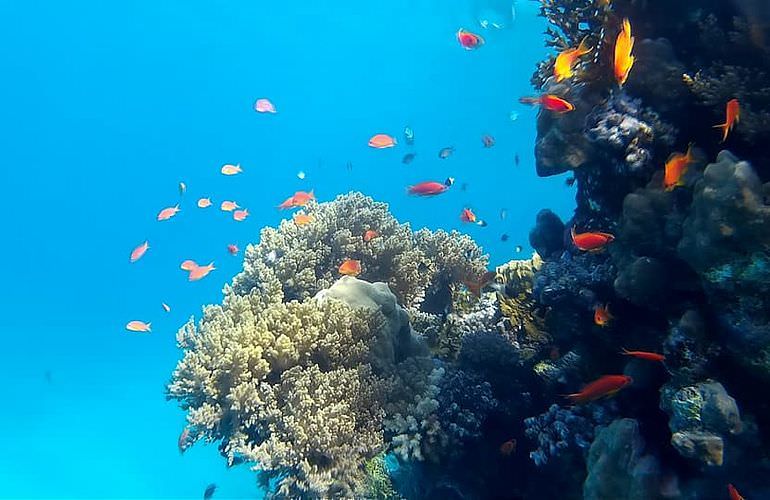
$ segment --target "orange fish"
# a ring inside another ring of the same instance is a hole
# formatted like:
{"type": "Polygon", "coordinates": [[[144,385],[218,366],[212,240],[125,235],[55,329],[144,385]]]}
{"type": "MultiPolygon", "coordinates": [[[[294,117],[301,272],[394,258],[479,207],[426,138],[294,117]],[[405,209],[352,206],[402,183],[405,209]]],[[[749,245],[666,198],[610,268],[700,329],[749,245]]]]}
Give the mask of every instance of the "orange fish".
{"type": "Polygon", "coordinates": [[[315,200],[314,190],[312,190],[309,192],[299,191],[294,194],[288,198],[277,207],[280,209],[287,209],[305,206],[311,200],[315,200]]]}
{"type": "Polygon", "coordinates": [[[229,175],[227,176],[235,175],[242,172],[242,170],[240,164],[226,164],[221,167],[221,173],[224,175],[229,175]]]}
{"type": "Polygon", "coordinates": [[[206,208],[211,207],[212,203],[210,198],[200,198],[197,202],[197,206],[200,208],[206,208]]]}
{"type": "Polygon", "coordinates": [[[608,326],[610,322],[614,319],[608,308],[608,304],[601,305],[597,304],[594,309],[594,322],[597,326],[604,327],[608,326]]]}
{"type": "Polygon", "coordinates": [[[361,266],[360,261],[351,259],[347,259],[340,265],[338,270],[340,274],[352,276],[358,276],[361,272],[361,266]]]}
{"type": "Polygon", "coordinates": [[[232,211],[238,208],[240,208],[238,204],[236,202],[232,201],[223,201],[220,206],[221,210],[224,211],[232,211]]]}
{"type": "Polygon", "coordinates": [[[157,218],[158,221],[164,221],[169,219],[175,216],[180,210],[178,204],[173,207],[168,207],[163,209],[158,213],[157,218]]]}
{"type": "Polygon", "coordinates": [[[476,224],[483,227],[487,225],[485,221],[478,219],[474,212],[468,208],[464,208],[461,213],[460,218],[462,222],[476,224]]]}
{"type": "Polygon", "coordinates": [[[162,303],[161,305],[164,311],[168,313],[169,311],[170,313],[171,309],[169,305],[165,303],[162,303]]]}
{"type": "Polygon", "coordinates": [[[188,281],[197,281],[203,278],[208,275],[211,271],[215,270],[214,264],[213,262],[208,265],[204,266],[196,266],[189,271],[188,281]]]}
{"type": "Polygon", "coordinates": [[[484,39],[480,36],[460,28],[456,35],[458,41],[463,48],[467,50],[474,50],[485,44],[484,39]]]}
{"type": "Polygon", "coordinates": [[[183,261],[180,266],[181,269],[185,271],[190,271],[195,268],[199,266],[198,265],[195,261],[191,260],[187,260],[183,261]]]}
{"type": "Polygon", "coordinates": [[[244,210],[235,210],[233,213],[233,219],[236,221],[242,221],[246,219],[249,215],[249,213],[247,209],[242,209],[244,210]]]}
{"type": "Polygon", "coordinates": [[[364,242],[368,242],[377,237],[378,237],[378,233],[375,231],[370,229],[365,232],[363,236],[363,240],[364,242]]]}
{"type": "Polygon", "coordinates": [[[630,351],[623,348],[621,354],[634,357],[645,360],[662,362],[665,361],[665,356],[661,354],[651,352],[641,351],[630,351]]]}
{"type": "Polygon", "coordinates": [[[130,255],[130,261],[131,263],[135,262],[141,258],[146,252],[149,248],[148,240],[133,249],[130,255]]]}
{"type": "Polygon", "coordinates": [[[567,101],[553,94],[545,94],[537,97],[523,97],[519,98],[519,102],[523,104],[540,105],[543,109],[560,114],[566,113],[574,110],[574,105],[567,101]]]}
{"type": "Polygon", "coordinates": [[[730,500],[745,500],[744,498],[737,490],[732,484],[728,484],[727,487],[729,495],[730,500]]]}
{"type": "Polygon", "coordinates": [[[582,251],[597,252],[602,251],[606,245],[612,242],[616,238],[612,234],[601,232],[592,232],[576,233],[574,225],[571,230],[571,237],[573,242],[578,249],[582,251]]]}
{"type": "Polygon", "coordinates": [[[505,456],[509,456],[516,451],[517,443],[517,439],[510,439],[502,444],[499,449],[501,455],[505,456]]]}
{"type": "Polygon", "coordinates": [[[376,134],[369,139],[368,144],[371,148],[381,149],[393,147],[397,144],[396,139],[386,134],[376,134]]]}
{"type": "Polygon", "coordinates": [[[463,284],[468,290],[471,293],[475,296],[480,298],[482,290],[488,285],[493,282],[496,276],[496,271],[489,271],[484,273],[481,277],[475,280],[467,279],[462,281],[463,284]]]}
{"type": "Polygon", "coordinates": [[[729,133],[740,120],[740,107],[738,99],[731,99],[726,105],[726,118],[725,123],[716,125],[713,127],[722,129],[723,133],[722,142],[725,142],[729,133]]]}
{"type": "Polygon", "coordinates": [[[306,214],[298,214],[293,217],[293,219],[294,223],[298,226],[302,226],[310,223],[314,221],[315,220],[314,216],[306,214]]]}
{"type": "Polygon", "coordinates": [[[692,153],[692,145],[689,145],[686,154],[676,153],[672,154],[666,162],[664,169],[664,187],[666,191],[671,191],[677,187],[686,185],[683,179],[684,174],[687,172],[689,164],[693,162],[694,160],[692,153]]]}
{"type": "Polygon", "coordinates": [[[228,244],[227,246],[228,252],[232,255],[237,255],[239,251],[239,249],[237,245],[233,244],[228,244]]]}
{"type": "Polygon", "coordinates": [[[142,321],[134,320],[129,322],[126,326],[126,330],[134,332],[151,332],[151,323],[147,323],[142,321]]]}
{"type": "Polygon", "coordinates": [[[626,81],[628,77],[635,60],[632,54],[634,43],[634,39],[631,35],[631,27],[629,19],[623,19],[622,30],[618,35],[616,41],[614,55],[614,74],[617,82],[622,86],[626,81]]]}
{"type": "Polygon", "coordinates": [[[564,396],[575,404],[583,404],[613,395],[625,387],[633,383],[633,379],[629,376],[623,375],[605,375],[585,386],[580,392],[564,396]]]}
{"type": "Polygon", "coordinates": [[[592,49],[587,46],[586,42],[586,38],[584,38],[577,48],[570,48],[563,51],[558,55],[555,61],[553,73],[557,83],[565,79],[570,78],[574,75],[573,69],[577,61],[580,57],[589,53],[592,49]]]}

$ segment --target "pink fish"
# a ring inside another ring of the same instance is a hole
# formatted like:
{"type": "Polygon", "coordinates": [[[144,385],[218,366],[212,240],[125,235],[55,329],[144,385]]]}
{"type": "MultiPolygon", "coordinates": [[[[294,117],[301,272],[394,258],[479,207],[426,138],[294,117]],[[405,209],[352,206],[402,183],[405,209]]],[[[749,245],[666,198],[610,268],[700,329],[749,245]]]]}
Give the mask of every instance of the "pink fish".
{"type": "Polygon", "coordinates": [[[223,201],[220,206],[221,210],[224,211],[232,211],[238,208],[239,208],[239,206],[236,202],[232,201],[223,201]]]}
{"type": "Polygon", "coordinates": [[[197,206],[200,208],[206,208],[211,207],[212,203],[210,198],[200,198],[197,202],[197,206]]]}
{"type": "Polygon", "coordinates": [[[129,322],[126,326],[126,330],[134,332],[151,332],[151,323],[147,323],[142,321],[134,320],[129,322]]]}
{"type": "Polygon", "coordinates": [[[247,209],[242,209],[244,210],[235,210],[233,213],[233,219],[236,221],[242,221],[246,219],[248,217],[249,213],[247,209]]]}
{"type": "Polygon", "coordinates": [[[194,261],[189,259],[184,261],[183,261],[180,266],[181,269],[185,271],[190,271],[195,268],[200,266],[194,261]]]}
{"type": "Polygon", "coordinates": [[[158,221],[162,221],[167,220],[175,216],[180,210],[178,204],[173,207],[168,207],[163,209],[158,213],[157,218],[158,221]]]}
{"type": "Polygon", "coordinates": [[[221,173],[224,175],[229,175],[227,176],[235,175],[242,172],[242,168],[241,168],[240,164],[226,164],[221,167],[221,173]]]}
{"type": "Polygon", "coordinates": [[[229,253],[234,256],[238,254],[239,250],[238,246],[234,244],[228,244],[227,247],[229,253]]]}
{"type": "Polygon", "coordinates": [[[275,107],[273,103],[268,99],[264,98],[256,99],[254,106],[255,111],[261,113],[273,113],[273,114],[277,112],[275,107]]]}
{"type": "Polygon", "coordinates": [[[208,265],[204,266],[197,266],[189,270],[188,281],[197,281],[203,278],[208,275],[211,271],[215,270],[214,264],[213,262],[208,265]]]}
{"type": "Polygon", "coordinates": [[[133,249],[130,255],[130,261],[131,263],[135,262],[141,258],[146,252],[149,248],[148,240],[133,249]]]}
{"type": "Polygon", "coordinates": [[[185,427],[178,438],[178,447],[180,454],[183,454],[186,450],[191,444],[189,439],[190,437],[190,432],[188,427],[185,427]]]}

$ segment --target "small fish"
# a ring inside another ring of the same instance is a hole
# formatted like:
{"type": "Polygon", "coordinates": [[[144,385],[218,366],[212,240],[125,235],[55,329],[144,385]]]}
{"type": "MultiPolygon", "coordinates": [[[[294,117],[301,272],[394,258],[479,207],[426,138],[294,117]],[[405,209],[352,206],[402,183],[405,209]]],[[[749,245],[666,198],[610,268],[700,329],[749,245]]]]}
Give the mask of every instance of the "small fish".
{"type": "Polygon", "coordinates": [[[467,191],[468,187],[468,183],[467,182],[463,182],[460,187],[460,190],[464,192],[467,191]]]}
{"type": "Polygon", "coordinates": [[[277,208],[282,209],[287,209],[305,206],[310,201],[315,199],[314,191],[312,189],[310,192],[298,191],[281,203],[277,208]]]}
{"type": "Polygon", "coordinates": [[[222,211],[226,211],[231,212],[241,207],[234,201],[224,201],[220,204],[220,208],[222,211]]]}
{"type": "Polygon", "coordinates": [[[467,289],[470,293],[479,298],[481,297],[481,293],[485,287],[493,283],[496,277],[496,271],[486,271],[482,276],[477,279],[466,279],[461,282],[467,289]]]}
{"type": "Polygon", "coordinates": [[[450,157],[454,152],[455,148],[452,146],[448,147],[446,147],[441,149],[438,154],[439,159],[446,159],[450,157]]]}
{"type": "Polygon", "coordinates": [[[299,171],[297,174],[297,178],[301,180],[304,180],[306,177],[306,175],[304,171],[299,171]]]}
{"type": "Polygon", "coordinates": [[[467,208],[463,208],[460,215],[461,222],[476,224],[484,228],[487,224],[484,220],[478,219],[476,215],[471,209],[467,208]]]}
{"type": "Polygon", "coordinates": [[[298,214],[293,216],[293,222],[298,226],[302,226],[311,223],[316,219],[313,215],[303,214],[298,214]]]}
{"type": "Polygon", "coordinates": [[[683,178],[688,169],[690,163],[694,161],[692,150],[692,145],[689,145],[686,153],[673,153],[666,162],[664,168],[664,190],[671,191],[678,187],[686,185],[683,178]]]}
{"type": "Polygon", "coordinates": [[[454,181],[454,179],[450,177],[443,184],[435,181],[428,181],[419,183],[408,187],[408,193],[413,195],[422,196],[432,196],[441,194],[450,188],[454,181]]]}
{"type": "Polygon", "coordinates": [[[193,260],[188,259],[188,260],[183,261],[180,266],[180,270],[181,269],[185,271],[190,271],[195,268],[199,265],[193,260]]]}
{"type": "Polygon", "coordinates": [[[509,235],[505,233],[503,235],[502,233],[500,240],[503,242],[507,242],[509,239],[509,235]]]}
{"type": "Polygon", "coordinates": [[[244,209],[240,210],[237,210],[233,211],[233,219],[236,221],[240,221],[238,222],[245,220],[249,215],[248,209],[244,209]]]}
{"type": "Polygon", "coordinates": [[[163,209],[158,213],[157,218],[158,221],[164,221],[169,219],[175,216],[180,210],[178,204],[173,207],[168,207],[163,209]]]}
{"type": "Polygon", "coordinates": [[[507,216],[507,209],[504,208],[500,210],[499,216],[501,220],[505,220],[507,216]]]}
{"type": "Polygon", "coordinates": [[[502,444],[499,449],[501,455],[505,456],[509,456],[516,451],[517,443],[517,439],[510,439],[502,444]]]}
{"type": "Polygon", "coordinates": [[[407,153],[402,159],[402,163],[405,164],[410,164],[414,159],[416,155],[416,153],[407,153]]]}
{"type": "Polygon", "coordinates": [[[514,111],[511,111],[509,114],[509,119],[512,121],[517,121],[519,116],[518,112],[514,111]]]}
{"type": "Polygon", "coordinates": [[[351,161],[348,161],[346,164],[346,168],[348,171],[352,171],[353,167],[353,165],[351,161]]]}
{"type": "Polygon", "coordinates": [[[610,322],[614,319],[613,315],[610,312],[607,304],[597,304],[594,308],[594,322],[597,326],[604,327],[608,326],[610,322]]]}
{"type": "Polygon", "coordinates": [[[545,94],[535,97],[523,97],[519,98],[519,102],[523,104],[538,105],[547,110],[559,114],[567,113],[574,110],[574,105],[558,96],[551,94],[545,94]]]}
{"type": "Polygon", "coordinates": [[[493,136],[487,134],[487,135],[482,136],[482,142],[485,148],[490,148],[494,146],[495,144],[495,140],[493,136]]]}
{"type": "Polygon", "coordinates": [[[606,397],[610,397],[622,389],[633,383],[632,377],[624,375],[606,375],[586,385],[580,392],[564,396],[575,404],[582,404],[597,400],[606,397]]]}
{"type": "Polygon", "coordinates": [[[714,125],[714,128],[720,128],[723,132],[722,142],[726,141],[729,133],[740,120],[740,107],[738,99],[731,99],[726,105],[726,118],[725,123],[716,125],[714,125]]]}
{"type": "Polygon", "coordinates": [[[554,346],[550,349],[549,354],[549,358],[553,361],[555,361],[561,357],[560,349],[558,346],[554,346]]]}
{"type": "Polygon", "coordinates": [[[183,454],[190,445],[189,439],[190,435],[189,427],[185,427],[178,438],[178,447],[180,454],[183,454]]]}
{"type": "Polygon", "coordinates": [[[516,153],[514,157],[514,162],[517,167],[520,165],[520,158],[518,153],[516,153]]]}
{"type": "Polygon", "coordinates": [[[197,202],[197,206],[200,208],[206,208],[211,207],[212,203],[210,198],[200,198],[197,202]]]}
{"type": "Polygon", "coordinates": [[[232,255],[234,256],[238,254],[239,250],[238,246],[234,244],[228,244],[227,247],[228,252],[232,255]]]}
{"type": "Polygon", "coordinates": [[[166,313],[169,313],[171,310],[170,306],[164,302],[162,302],[161,305],[163,309],[166,313]]]}
{"type": "Polygon", "coordinates": [[[357,260],[347,259],[340,265],[338,270],[340,274],[351,276],[358,276],[361,272],[361,263],[357,260]]]}
{"type": "Polygon", "coordinates": [[[635,60],[632,54],[634,43],[634,39],[631,35],[631,27],[629,19],[625,18],[623,21],[621,30],[617,37],[614,52],[614,75],[619,85],[625,84],[635,60]]]}
{"type": "Polygon", "coordinates": [[[255,111],[261,113],[269,113],[273,114],[277,112],[275,107],[273,103],[269,99],[265,98],[260,98],[255,101],[254,108],[255,111]]]}
{"type": "Polygon", "coordinates": [[[567,187],[571,187],[574,185],[576,181],[576,177],[572,176],[571,176],[567,178],[566,177],[565,184],[567,187]]]}
{"type": "Polygon", "coordinates": [[[517,253],[521,253],[523,250],[523,246],[519,245],[516,245],[515,248],[515,252],[517,253]]]}
{"type": "Polygon", "coordinates": [[[146,253],[149,248],[149,244],[147,240],[141,244],[133,249],[130,255],[130,262],[133,263],[139,260],[146,253]]]}
{"type": "Polygon", "coordinates": [[[203,499],[204,500],[210,500],[213,496],[217,488],[216,484],[211,483],[213,484],[208,485],[204,492],[203,499]]]}
{"type": "Polygon", "coordinates": [[[456,35],[458,41],[463,48],[467,50],[475,50],[485,44],[484,39],[480,36],[460,28],[456,35]]]}
{"type": "Polygon", "coordinates": [[[213,262],[205,266],[197,266],[189,270],[188,281],[197,281],[207,276],[211,271],[216,270],[213,262]]]}
{"type": "Polygon", "coordinates": [[[395,139],[389,135],[380,133],[381,134],[376,134],[369,139],[368,143],[369,147],[377,149],[382,149],[394,147],[397,143],[395,139]]]}
{"type": "Polygon", "coordinates": [[[242,171],[240,164],[224,164],[220,170],[223,175],[232,176],[241,173],[242,171]]]}
{"type": "Polygon", "coordinates": [[[623,355],[630,356],[645,360],[662,362],[665,361],[665,356],[661,354],[651,352],[641,351],[630,351],[624,348],[623,347],[621,354],[623,355]]]}
{"type": "Polygon", "coordinates": [[[586,45],[586,38],[584,38],[577,48],[570,48],[563,51],[556,57],[553,72],[556,82],[560,82],[567,78],[571,78],[574,74],[573,69],[579,58],[591,52],[591,48],[586,45]]]}
{"type": "Polygon", "coordinates": [[[364,242],[368,242],[379,236],[377,232],[375,230],[369,229],[363,235],[363,240],[364,242]]]}
{"type": "Polygon", "coordinates": [[[137,320],[133,320],[128,322],[126,326],[126,330],[134,332],[151,332],[151,323],[137,320]]]}
{"type": "Polygon", "coordinates": [[[187,190],[186,184],[183,182],[179,182],[179,183],[178,187],[180,196],[184,195],[186,192],[186,188],[187,190]]]}
{"type": "Polygon", "coordinates": [[[730,500],[745,500],[744,498],[732,484],[728,484],[727,487],[730,500]]]}
{"type": "Polygon", "coordinates": [[[414,143],[414,133],[413,129],[409,126],[405,126],[403,133],[406,144],[411,145],[414,143]]]}
{"type": "Polygon", "coordinates": [[[582,251],[595,252],[599,252],[603,250],[605,246],[612,242],[616,238],[612,234],[601,232],[592,232],[576,233],[574,225],[571,230],[571,237],[573,242],[578,249],[582,251]]]}

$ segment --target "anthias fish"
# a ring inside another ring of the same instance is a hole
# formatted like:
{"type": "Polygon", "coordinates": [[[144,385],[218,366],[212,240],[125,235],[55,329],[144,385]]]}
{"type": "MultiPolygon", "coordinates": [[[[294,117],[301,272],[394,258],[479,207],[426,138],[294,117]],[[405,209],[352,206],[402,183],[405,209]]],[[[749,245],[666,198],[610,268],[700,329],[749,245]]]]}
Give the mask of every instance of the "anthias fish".
{"type": "Polygon", "coordinates": [[[493,283],[496,277],[496,271],[486,271],[482,276],[477,279],[468,278],[462,281],[462,284],[466,287],[469,292],[475,296],[480,298],[482,292],[484,288],[493,283]]]}
{"type": "Polygon", "coordinates": [[[744,498],[732,484],[728,484],[727,486],[729,498],[731,500],[745,500],[744,498]]]}
{"type": "Polygon", "coordinates": [[[220,206],[221,210],[224,211],[233,211],[238,208],[240,208],[238,204],[236,202],[232,201],[223,201],[220,206]]]}
{"type": "Polygon", "coordinates": [[[634,43],[634,39],[631,34],[631,27],[629,19],[623,19],[621,32],[617,36],[614,53],[614,75],[619,85],[623,85],[627,80],[631,69],[634,63],[635,59],[632,54],[634,43]]]}
{"type": "Polygon", "coordinates": [[[463,208],[460,215],[461,222],[476,224],[484,228],[487,224],[486,222],[478,218],[474,212],[469,208],[463,208]]]}
{"type": "Polygon", "coordinates": [[[130,262],[133,263],[137,261],[144,256],[149,248],[149,244],[147,240],[133,249],[130,255],[130,262]]]}
{"type": "Polygon", "coordinates": [[[241,168],[240,164],[226,164],[221,167],[220,172],[224,175],[230,176],[238,174],[242,172],[242,168],[241,168]]]}
{"type": "Polygon", "coordinates": [[[607,304],[597,304],[594,309],[594,322],[597,326],[604,327],[608,326],[614,318],[610,312],[607,304]]]}
{"type": "Polygon", "coordinates": [[[287,209],[305,206],[310,201],[315,199],[314,191],[312,189],[310,192],[298,191],[288,198],[277,207],[280,209],[287,209]]]}
{"type": "Polygon", "coordinates": [[[694,160],[692,152],[692,145],[690,145],[686,153],[673,153],[666,162],[664,168],[664,187],[666,191],[671,191],[677,187],[684,186],[685,183],[683,178],[687,171],[690,164],[694,160]]]}
{"type": "Polygon", "coordinates": [[[575,246],[581,251],[596,252],[602,251],[605,247],[615,239],[613,234],[602,232],[589,232],[577,233],[573,225],[571,232],[571,238],[575,246]]]}
{"type": "Polygon", "coordinates": [[[421,196],[435,196],[444,193],[454,183],[454,179],[450,177],[443,183],[431,181],[422,182],[408,187],[408,193],[412,195],[421,196]]]}
{"type": "Polygon", "coordinates": [[[315,220],[314,216],[307,214],[298,214],[293,217],[293,222],[298,226],[303,226],[308,224],[314,221],[315,220]]]}
{"type": "Polygon", "coordinates": [[[376,134],[369,139],[368,144],[371,147],[377,149],[382,149],[394,147],[396,144],[396,139],[386,134],[376,134]]]}
{"type": "Polygon", "coordinates": [[[238,246],[234,244],[228,244],[227,247],[228,252],[232,255],[234,256],[238,254],[239,250],[238,246]]]}
{"type": "Polygon", "coordinates": [[[661,362],[665,361],[665,356],[657,353],[644,351],[630,351],[624,348],[623,347],[621,354],[645,360],[661,362]]]}
{"type": "Polygon", "coordinates": [[[126,325],[126,330],[134,332],[151,332],[151,323],[138,320],[131,320],[126,325]]]}
{"type": "Polygon", "coordinates": [[[478,35],[468,31],[460,27],[456,35],[457,39],[461,46],[467,50],[474,50],[480,47],[485,43],[483,38],[478,35]]]}
{"type": "Polygon", "coordinates": [[[236,221],[242,221],[246,219],[249,215],[248,209],[243,209],[241,210],[237,210],[233,211],[233,219],[236,221]]]}
{"type": "Polygon", "coordinates": [[[362,270],[360,261],[351,259],[345,259],[339,267],[338,271],[341,274],[349,276],[358,276],[362,270]]]}
{"type": "Polygon", "coordinates": [[[197,206],[200,208],[207,208],[211,206],[212,202],[210,198],[200,198],[197,202],[197,206]]]}
{"type": "Polygon", "coordinates": [[[164,221],[170,219],[176,215],[180,210],[179,206],[178,204],[172,207],[168,207],[161,210],[156,217],[158,221],[164,221]]]}
{"type": "Polygon", "coordinates": [[[574,110],[574,105],[562,98],[552,94],[542,94],[544,95],[533,97],[523,97],[519,98],[519,102],[523,104],[538,105],[542,108],[558,114],[566,113],[574,110]]]}
{"type": "Polygon", "coordinates": [[[622,389],[633,383],[633,379],[629,376],[623,375],[605,375],[585,386],[580,392],[564,396],[575,404],[583,404],[613,395],[622,389]]]}
{"type": "Polygon", "coordinates": [[[553,72],[556,82],[560,82],[565,79],[570,78],[574,75],[574,67],[580,57],[591,52],[591,48],[587,46],[586,39],[585,37],[576,48],[570,48],[563,51],[556,58],[553,72]]]}
{"type": "Polygon", "coordinates": [[[740,120],[740,105],[738,99],[731,99],[726,105],[726,118],[724,123],[716,125],[713,127],[721,129],[723,133],[722,142],[726,141],[729,133],[740,120]]]}
{"type": "Polygon", "coordinates": [[[377,231],[371,229],[366,231],[363,235],[363,240],[364,242],[368,242],[378,237],[378,235],[377,231]]]}
{"type": "Polygon", "coordinates": [[[260,98],[255,101],[254,108],[255,111],[261,113],[269,113],[273,114],[276,113],[276,108],[272,102],[266,98],[260,98]]]}

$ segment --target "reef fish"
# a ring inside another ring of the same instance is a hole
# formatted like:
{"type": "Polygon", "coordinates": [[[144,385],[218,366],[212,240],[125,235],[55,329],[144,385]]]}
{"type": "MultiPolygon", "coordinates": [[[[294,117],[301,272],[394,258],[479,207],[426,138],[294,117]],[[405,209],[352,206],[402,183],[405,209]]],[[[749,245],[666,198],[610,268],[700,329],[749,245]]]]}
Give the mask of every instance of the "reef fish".
{"type": "Polygon", "coordinates": [[[221,210],[224,211],[233,211],[238,208],[240,208],[238,204],[236,202],[232,201],[223,201],[220,206],[221,210]]]}
{"type": "Polygon", "coordinates": [[[314,190],[309,191],[311,192],[298,191],[288,198],[277,207],[280,209],[288,209],[292,208],[305,206],[311,200],[315,200],[314,190]]]}
{"type": "Polygon", "coordinates": [[[656,361],[661,362],[665,360],[665,356],[661,354],[651,352],[643,351],[630,351],[624,348],[623,347],[621,354],[641,359],[652,361],[656,361]]]}
{"type": "Polygon", "coordinates": [[[203,278],[208,275],[211,271],[215,270],[214,264],[213,262],[205,266],[200,266],[196,265],[189,270],[188,281],[197,281],[203,278]]]}
{"type": "Polygon", "coordinates": [[[238,174],[242,172],[242,168],[241,168],[240,164],[226,164],[221,167],[220,171],[224,175],[229,176],[238,174]]]}
{"type": "Polygon", "coordinates": [[[164,302],[162,302],[161,305],[163,310],[167,313],[171,311],[171,309],[169,305],[164,302]]]}
{"type": "Polygon", "coordinates": [[[261,113],[269,113],[273,114],[276,113],[276,108],[272,102],[266,98],[260,98],[255,101],[254,108],[255,111],[261,113]]]}
{"type": "Polygon", "coordinates": [[[606,245],[614,241],[615,237],[611,233],[597,232],[592,232],[576,233],[574,225],[571,230],[571,237],[573,242],[578,249],[582,251],[597,252],[602,251],[606,245]]]}
{"type": "Polygon", "coordinates": [[[714,125],[714,128],[721,128],[723,133],[722,142],[725,142],[729,133],[740,120],[740,105],[738,99],[731,99],[726,105],[726,116],[725,123],[716,125],[714,125]]]}
{"type": "Polygon", "coordinates": [[[213,484],[208,485],[204,491],[203,500],[210,500],[213,496],[217,488],[216,484],[211,483],[213,484]]]}
{"type": "Polygon", "coordinates": [[[586,45],[586,38],[584,38],[577,48],[570,48],[563,51],[557,56],[554,64],[554,68],[553,72],[556,82],[560,82],[567,78],[571,78],[574,74],[573,69],[578,59],[582,56],[588,54],[592,49],[586,45]]]}
{"type": "Polygon", "coordinates": [[[397,144],[396,139],[386,134],[376,134],[369,139],[368,144],[371,148],[381,149],[393,147],[397,144]]]}
{"type": "Polygon", "coordinates": [[[479,298],[481,297],[481,293],[484,288],[493,283],[496,277],[496,271],[487,271],[477,279],[467,278],[461,282],[467,289],[470,293],[479,298]]]}
{"type": "Polygon", "coordinates": [[[178,187],[180,196],[183,196],[186,192],[186,188],[187,190],[186,184],[183,182],[179,182],[179,183],[178,187]]]}
{"type": "Polygon", "coordinates": [[[623,19],[621,32],[617,36],[614,53],[614,75],[618,84],[622,86],[626,82],[635,59],[632,53],[634,43],[634,39],[631,35],[631,27],[629,19],[623,19]]]}
{"type": "Polygon", "coordinates": [[[181,269],[185,271],[189,271],[196,267],[198,267],[198,264],[194,261],[189,259],[184,261],[183,261],[180,266],[180,270],[181,269]]]}
{"type": "Polygon", "coordinates": [[[228,252],[232,255],[234,256],[238,254],[239,250],[238,246],[234,244],[228,244],[227,247],[228,252]]]}
{"type": "Polygon", "coordinates": [[[369,229],[363,235],[363,240],[364,242],[368,242],[375,238],[379,236],[377,232],[375,230],[369,229]]]}
{"type": "Polygon", "coordinates": [[[133,263],[139,260],[146,253],[149,248],[149,244],[147,240],[141,244],[133,249],[130,255],[130,262],[133,263]]]}
{"type": "Polygon", "coordinates": [[[480,36],[464,29],[460,28],[456,35],[458,41],[463,48],[467,50],[475,50],[485,44],[484,39],[480,36]]]}
{"type": "Polygon", "coordinates": [[[484,228],[487,224],[486,222],[478,218],[472,210],[468,208],[463,208],[460,215],[461,222],[476,224],[484,228]]]}
{"type": "Polygon", "coordinates": [[[594,308],[594,322],[597,326],[604,327],[608,326],[611,321],[613,320],[613,316],[610,312],[607,304],[597,304],[594,308]]]}
{"type": "Polygon", "coordinates": [[[485,148],[490,148],[494,146],[495,144],[495,140],[493,136],[487,134],[487,135],[482,136],[482,142],[485,148]]]}
{"type": "Polygon", "coordinates": [[[623,375],[606,375],[586,385],[580,392],[564,396],[575,404],[583,404],[613,395],[625,387],[633,383],[633,379],[629,376],[623,375]]]}
{"type": "Polygon", "coordinates": [[[410,164],[414,159],[416,155],[416,153],[407,153],[402,159],[402,163],[405,164],[410,164]]]}
{"type": "Polygon", "coordinates": [[[180,210],[178,204],[173,207],[168,207],[163,209],[158,213],[157,218],[158,221],[164,221],[169,219],[175,216],[180,210]]]}
{"type": "Polygon", "coordinates": [[[314,221],[315,220],[314,216],[307,214],[298,214],[293,217],[293,221],[297,226],[301,226],[306,225],[314,221]]]}
{"type": "Polygon", "coordinates": [[[183,454],[190,445],[190,439],[189,441],[190,433],[189,428],[185,427],[178,438],[178,447],[180,454],[183,454]]]}
{"type": "Polygon", "coordinates": [[[240,221],[238,222],[245,220],[249,215],[248,209],[244,209],[240,210],[237,210],[233,211],[233,219],[236,221],[240,221]]]}
{"type": "Polygon", "coordinates": [[[126,324],[126,330],[134,332],[151,332],[151,323],[137,320],[132,320],[126,324]]]}
{"type": "Polygon", "coordinates": [[[446,147],[441,149],[438,154],[439,159],[446,159],[450,157],[453,153],[454,151],[454,147],[450,146],[451,147],[446,147]]]}
{"type": "Polygon", "coordinates": [[[730,500],[745,500],[744,498],[737,490],[732,484],[728,484],[727,487],[730,500]]]}
{"type": "Polygon", "coordinates": [[[551,94],[545,94],[535,97],[523,97],[519,98],[519,102],[523,104],[537,105],[546,110],[560,114],[569,112],[574,110],[574,105],[558,96],[551,94]]]}
{"type": "Polygon", "coordinates": [[[405,141],[407,144],[412,145],[414,142],[414,133],[413,129],[409,126],[405,126],[403,133],[405,141]]]}
{"type": "Polygon", "coordinates": [[[686,185],[683,179],[684,174],[687,172],[689,164],[693,162],[692,145],[689,145],[686,154],[678,153],[672,154],[666,162],[664,169],[664,187],[666,191],[671,191],[677,187],[686,185]]]}
{"type": "Polygon", "coordinates": [[[206,208],[211,207],[212,203],[210,198],[200,198],[197,202],[197,206],[200,208],[206,208]]]}
{"type": "Polygon", "coordinates": [[[361,272],[361,265],[360,261],[351,259],[345,259],[339,267],[338,271],[341,274],[349,276],[358,276],[361,272]]]}
{"type": "Polygon", "coordinates": [[[445,192],[454,183],[454,179],[450,177],[443,183],[431,181],[422,182],[408,187],[408,193],[413,195],[422,196],[431,196],[438,195],[445,192]]]}
{"type": "Polygon", "coordinates": [[[500,445],[499,450],[501,455],[505,456],[509,456],[516,451],[517,443],[517,439],[511,439],[506,441],[500,445]]]}

